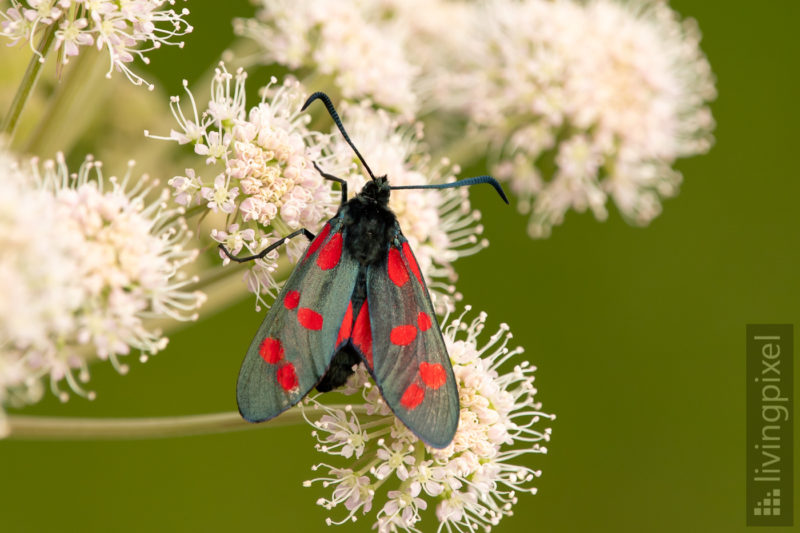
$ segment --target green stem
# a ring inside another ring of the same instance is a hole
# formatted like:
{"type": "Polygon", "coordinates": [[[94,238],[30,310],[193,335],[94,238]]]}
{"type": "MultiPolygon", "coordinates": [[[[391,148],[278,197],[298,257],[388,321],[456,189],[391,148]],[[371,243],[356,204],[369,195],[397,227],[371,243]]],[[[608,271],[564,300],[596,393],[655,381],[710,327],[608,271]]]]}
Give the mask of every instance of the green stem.
{"type": "MultiPolygon", "coordinates": [[[[233,263],[224,267],[216,265],[210,270],[200,275],[199,281],[195,284],[190,289],[206,291],[213,287],[218,281],[229,278],[235,277],[243,290],[242,294],[244,294],[244,284],[241,279],[241,275],[249,266],[246,264],[234,264],[233,263]]],[[[278,268],[273,274],[274,278],[279,281],[285,281],[295,266],[289,262],[287,258],[281,257],[278,261],[278,268]]]]}
{"type": "Polygon", "coordinates": [[[176,214],[172,217],[167,220],[167,224],[171,223],[180,218],[187,220],[196,215],[207,212],[207,207],[204,203],[200,205],[196,205],[188,208],[181,214],[181,213],[176,214]]]}
{"type": "Polygon", "coordinates": [[[53,44],[56,29],[55,24],[50,24],[45,30],[41,40],[27,67],[26,71],[15,95],[8,113],[4,118],[0,131],[4,135],[8,137],[9,141],[12,139],[21,114],[35,86],[41,72],[45,59],[53,44]]]}
{"type": "Polygon", "coordinates": [[[47,106],[28,142],[26,149],[28,153],[48,156],[56,151],[68,152],[79,142],[81,137],[100,113],[108,112],[107,102],[112,96],[112,84],[103,78],[106,68],[103,54],[91,47],[86,47],[78,56],[71,60],[60,79],[55,91],[50,98],[47,106]]]}
{"type": "MultiPolygon", "coordinates": [[[[136,418],[73,418],[8,415],[7,420],[9,431],[8,439],[21,440],[125,440],[167,438],[224,433],[243,430],[296,425],[306,423],[300,408],[293,407],[267,424],[260,425],[250,423],[242,419],[239,413],[234,412],[168,417],[136,418]]],[[[366,406],[356,405],[351,409],[360,414],[366,413],[366,406]]],[[[344,405],[332,405],[331,408],[344,409],[344,405]]]]}

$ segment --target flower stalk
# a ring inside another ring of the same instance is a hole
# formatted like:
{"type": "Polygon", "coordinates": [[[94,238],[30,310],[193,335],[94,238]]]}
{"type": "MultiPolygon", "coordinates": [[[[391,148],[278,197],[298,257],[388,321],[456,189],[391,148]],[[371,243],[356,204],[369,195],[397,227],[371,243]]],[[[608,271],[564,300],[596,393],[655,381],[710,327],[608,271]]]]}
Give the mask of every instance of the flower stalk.
{"type": "Polygon", "coordinates": [[[38,124],[25,145],[25,151],[34,154],[48,155],[58,151],[68,153],[98,113],[108,112],[105,107],[91,105],[105,97],[113,91],[111,83],[104,83],[105,67],[102,56],[91,48],[72,61],[68,70],[62,69],[63,65],[58,65],[61,70],[59,82],[38,124]]]}
{"type": "Polygon", "coordinates": [[[53,45],[56,29],[53,24],[45,29],[37,49],[31,58],[8,112],[4,118],[0,130],[1,134],[11,140],[13,136],[23,110],[39,78],[46,57],[53,45]]]}
{"type": "MultiPolygon", "coordinates": [[[[244,420],[238,412],[232,412],[166,417],[130,418],[80,418],[9,415],[6,420],[9,430],[8,439],[20,440],[124,440],[170,438],[225,433],[253,429],[281,427],[307,424],[300,409],[296,407],[287,411],[268,424],[253,424],[244,420]]],[[[365,406],[352,406],[352,410],[364,414],[365,406]]],[[[341,409],[345,406],[333,406],[341,409]]]]}

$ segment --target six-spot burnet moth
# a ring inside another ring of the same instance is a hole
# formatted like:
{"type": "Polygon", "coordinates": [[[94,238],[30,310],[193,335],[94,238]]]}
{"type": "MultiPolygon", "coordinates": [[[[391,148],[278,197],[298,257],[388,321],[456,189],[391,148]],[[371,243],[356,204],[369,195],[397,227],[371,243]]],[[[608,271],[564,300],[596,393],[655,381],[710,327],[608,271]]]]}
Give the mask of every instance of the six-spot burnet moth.
{"type": "Polygon", "coordinates": [[[237,384],[238,407],[243,418],[253,423],[271,419],[300,401],[314,386],[323,393],[343,385],[358,363],[363,361],[392,411],[421,441],[435,448],[445,447],[452,441],[459,421],[459,396],[452,367],[423,276],[412,251],[388,205],[391,189],[440,189],[490,183],[505,202],[509,203],[499,183],[488,175],[443,184],[391,187],[386,176],[376,177],[350,139],[329,97],[318,91],[309,97],[302,110],[318,99],[322,101],[343,136],[371,178],[354,198],[347,199],[347,182],[315,167],[325,179],[341,184],[342,200],[336,215],[328,221],[316,237],[304,228],[275,242],[255,256],[236,258],[222,245],[219,246],[230,259],[240,262],[261,258],[287,240],[302,234],[312,242],[285,284],[254,337],[242,365],[237,384]]]}

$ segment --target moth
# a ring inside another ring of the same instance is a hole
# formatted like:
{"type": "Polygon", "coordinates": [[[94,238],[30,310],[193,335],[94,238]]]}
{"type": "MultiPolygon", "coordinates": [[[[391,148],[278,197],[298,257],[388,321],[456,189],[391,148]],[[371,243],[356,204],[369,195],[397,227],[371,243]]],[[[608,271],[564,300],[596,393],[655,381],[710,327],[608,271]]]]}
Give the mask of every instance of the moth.
{"type": "Polygon", "coordinates": [[[390,186],[386,175],[376,177],[348,135],[328,95],[317,91],[306,100],[301,112],[317,99],[322,101],[335,124],[371,178],[353,198],[348,199],[346,181],[323,171],[314,163],[316,170],[326,179],[340,184],[342,193],[340,208],[315,237],[304,227],[275,242],[254,256],[236,258],[223,245],[219,246],[232,261],[243,262],[260,258],[290,239],[303,234],[311,242],[261,324],[247,352],[238,377],[237,400],[241,416],[252,423],[270,420],[300,401],[313,388],[325,393],[344,384],[358,363],[363,362],[379,388],[385,402],[401,422],[428,446],[442,449],[453,440],[460,414],[458,389],[445,344],[421,270],[393,212],[388,205],[392,189],[441,189],[487,183],[492,185],[505,202],[509,203],[499,183],[487,175],[442,184],[390,186]]]}

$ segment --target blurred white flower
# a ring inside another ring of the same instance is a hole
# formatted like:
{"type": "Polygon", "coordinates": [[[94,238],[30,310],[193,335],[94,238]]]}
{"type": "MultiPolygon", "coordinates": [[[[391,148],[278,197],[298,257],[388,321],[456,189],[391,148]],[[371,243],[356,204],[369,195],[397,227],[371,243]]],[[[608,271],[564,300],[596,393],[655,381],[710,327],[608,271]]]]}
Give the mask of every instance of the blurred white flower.
{"type": "Polygon", "coordinates": [[[405,21],[396,18],[379,2],[356,0],[348,2],[332,2],[325,0],[261,0],[257,19],[240,19],[235,21],[235,31],[239,34],[251,38],[259,44],[263,62],[282,64],[297,72],[303,72],[314,75],[318,86],[322,76],[329,77],[343,98],[354,100],[371,99],[377,104],[409,117],[414,115],[417,108],[417,99],[412,88],[419,71],[418,62],[410,59],[404,48],[407,38],[405,21]]]}
{"type": "Polygon", "coordinates": [[[3,421],[3,405],[20,406],[38,401],[42,395],[38,368],[46,365],[46,357],[40,356],[38,352],[47,352],[54,339],[68,334],[75,329],[73,312],[80,306],[82,291],[78,285],[81,274],[77,264],[70,256],[71,251],[80,248],[81,238],[57,220],[55,198],[47,191],[32,187],[31,177],[23,172],[6,151],[0,151],[0,246],[4,250],[0,257],[0,376],[0,439],[6,434],[3,421]]]}
{"type": "MultiPolygon", "coordinates": [[[[146,65],[149,61],[145,54],[164,45],[175,45],[183,47],[183,42],[174,40],[191,32],[192,28],[184,19],[190,12],[185,8],[178,12],[164,6],[173,6],[176,0],[130,0],[121,2],[105,0],[10,0],[12,6],[0,14],[0,35],[10,39],[12,45],[26,40],[37,55],[35,37],[51,25],[58,25],[55,34],[55,47],[60,50],[60,61],[65,64],[69,61],[69,57],[79,55],[80,47],[95,45],[98,50],[106,50],[109,55],[108,78],[114,69],[123,72],[130,81],[137,85],[147,82],[129,69],[129,64],[138,56],[146,65]]],[[[152,91],[153,85],[147,84],[152,91]]]]}
{"type": "Polygon", "coordinates": [[[181,269],[196,258],[198,252],[183,249],[190,235],[178,210],[164,208],[170,192],[166,191],[152,204],[145,199],[156,183],[148,183],[146,176],[134,184],[130,178],[130,167],[122,180],[103,177],[100,162],[87,159],[76,173],[70,174],[62,155],[53,161],[18,164],[7,154],[1,153],[0,160],[0,247],[5,251],[0,257],[0,320],[0,404],[20,405],[37,401],[42,393],[38,378],[49,375],[52,391],[63,401],[69,396],[57,386],[63,378],[75,393],[93,398],[79,383],[89,380],[88,364],[93,358],[108,359],[121,374],[128,369],[118,358],[138,350],[142,360],[164,348],[168,339],[147,323],[147,319],[195,320],[195,309],[204,301],[204,295],[184,290],[194,279],[186,279],[181,269]]]}
{"type": "Polygon", "coordinates": [[[716,94],[711,68],[699,47],[700,33],[693,19],[682,20],[663,0],[591,0],[583,3],[575,0],[492,0],[475,12],[474,31],[462,32],[462,44],[451,52],[460,75],[439,74],[431,82],[447,89],[437,92],[439,104],[465,111],[483,130],[500,150],[502,161],[495,170],[498,176],[509,181],[523,212],[532,211],[529,228],[531,236],[547,236],[553,226],[562,223],[566,211],[590,209],[599,220],[607,218],[606,199],[610,196],[624,217],[634,224],[646,224],[661,212],[661,199],[676,194],[682,175],[672,168],[676,159],[706,152],[711,146],[714,123],[707,104],[716,94]]]}
{"type": "Polygon", "coordinates": [[[445,98],[449,89],[448,84],[441,84],[439,76],[430,76],[434,71],[444,77],[455,74],[454,67],[459,63],[453,59],[460,56],[466,31],[471,30],[477,3],[460,0],[382,0],[368,3],[372,11],[371,18],[380,21],[390,21],[403,29],[403,40],[397,43],[402,43],[405,55],[421,72],[413,79],[412,88],[423,112],[431,111],[431,103],[432,93],[438,93],[439,97],[445,98]]]}
{"type": "Polygon", "coordinates": [[[519,464],[521,456],[548,452],[542,443],[549,441],[551,429],[539,427],[541,419],[553,420],[555,416],[542,413],[533,384],[534,368],[525,361],[515,365],[508,373],[500,373],[510,359],[522,352],[521,348],[510,350],[507,346],[511,336],[505,324],[481,346],[478,339],[484,327],[486,316],[483,312],[469,323],[463,319],[466,312],[444,327],[443,333],[458,384],[461,408],[459,426],[452,443],[444,449],[429,449],[395,418],[361,364],[341,392],[348,395],[359,394],[366,403],[366,415],[358,416],[349,406],[345,409],[332,408],[319,403],[315,397],[306,400],[304,410],[306,417],[319,410],[325,413],[313,423],[317,450],[328,455],[336,464],[320,463],[312,468],[325,474],[304,483],[307,487],[316,482],[332,490],[331,497],[319,499],[317,503],[330,510],[342,504],[347,511],[340,520],[326,519],[329,525],[354,521],[371,510],[378,491],[386,491],[387,502],[378,510],[373,527],[380,531],[419,531],[420,511],[434,503],[439,532],[488,530],[511,512],[519,493],[536,493],[531,483],[541,472],[519,464]]]}
{"type": "MultiPolygon", "coordinates": [[[[451,264],[460,257],[471,255],[488,246],[488,240],[479,238],[484,229],[478,222],[480,213],[470,207],[468,190],[464,188],[438,190],[401,190],[392,192],[389,205],[394,212],[424,274],[434,302],[439,310],[452,309],[454,299],[460,298],[452,284],[458,278],[451,264]]],[[[345,105],[339,107],[348,133],[376,175],[387,175],[391,185],[395,186],[440,183],[455,180],[460,169],[445,160],[435,164],[424,152],[422,124],[418,123],[411,125],[402,123],[383,110],[375,110],[366,105],[345,105]]],[[[369,178],[353,151],[334,127],[325,153],[330,155],[325,161],[323,170],[347,180],[349,196],[356,194],[369,178]]]]}

